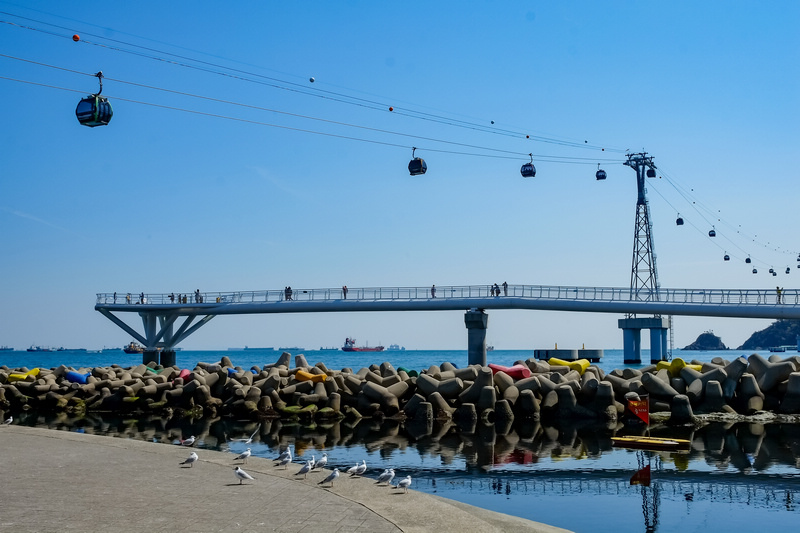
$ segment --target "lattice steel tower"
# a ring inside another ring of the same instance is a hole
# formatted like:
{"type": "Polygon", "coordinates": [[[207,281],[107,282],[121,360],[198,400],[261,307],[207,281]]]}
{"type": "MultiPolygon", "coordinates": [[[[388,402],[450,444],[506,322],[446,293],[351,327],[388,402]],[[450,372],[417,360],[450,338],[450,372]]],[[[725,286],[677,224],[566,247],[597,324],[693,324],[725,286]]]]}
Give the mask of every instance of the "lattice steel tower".
{"type": "Polygon", "coordinates": [[[656,174],[653,158],[644,153],[628,154],[628,160],[624,164],[635,170],[637,174],[638,197],[636,207],[636,218],[633,251],[631,278],[631,291],[633,299],[645,301],[657,301],[659,287],[656,264],[656,256],[653,243],[652,227],[645,187],[645,177],[654,178],[656,174]]]}

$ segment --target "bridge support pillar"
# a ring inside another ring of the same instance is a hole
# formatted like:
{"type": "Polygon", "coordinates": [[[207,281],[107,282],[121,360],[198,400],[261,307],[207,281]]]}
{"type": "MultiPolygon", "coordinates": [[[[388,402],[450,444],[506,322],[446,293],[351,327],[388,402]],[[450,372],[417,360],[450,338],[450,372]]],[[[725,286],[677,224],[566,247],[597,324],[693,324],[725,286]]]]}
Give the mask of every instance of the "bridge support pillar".
{"type": "Polygon", "coordinates": [[[173,350],[162,350],[160,356],[160,363],[164,368],[168,367],[176,365],[176,352],[173,350]]]}
{"type": "Polygon", "coordinates": [[[486,366],[486,330],[488,326],[488,316],[483,310],[477,309],[471,309],[465,313],[464,321],[468,331],[468,365],[477,364],[482,366],[486,366]]]}
{"type": "Polygon", "coordinates": [[[669,327],[669,318],[653,317],[651,318],[627,318],[618,320],[618,327],[623,330],[623,336],[624,364],[641,364],[641,329],[650,329],[651,349],[651,362],[665,360],[667,352],[667,331],[669,327]]]}
{"type": "Polygon", "coordinates": [[[143,364],[147,365],[148,363],[152,362],[158,365],[159,361],[159,352],[154,350],[155,351],[143,351],[143,364]]]}

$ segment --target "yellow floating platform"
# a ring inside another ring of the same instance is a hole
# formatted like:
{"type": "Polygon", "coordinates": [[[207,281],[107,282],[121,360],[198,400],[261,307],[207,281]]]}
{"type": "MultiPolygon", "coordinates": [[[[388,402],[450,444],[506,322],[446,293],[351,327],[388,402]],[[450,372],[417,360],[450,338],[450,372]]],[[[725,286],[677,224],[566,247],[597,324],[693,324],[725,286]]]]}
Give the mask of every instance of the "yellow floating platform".
{"type": "Polygon", "coordinates": [[[620,447],[639,449],[663,451],[689,451],[691,443],[689,440],[679,439],[638,436],[632,436],[630,437],[612,437],[613,446],[620,447]]]}

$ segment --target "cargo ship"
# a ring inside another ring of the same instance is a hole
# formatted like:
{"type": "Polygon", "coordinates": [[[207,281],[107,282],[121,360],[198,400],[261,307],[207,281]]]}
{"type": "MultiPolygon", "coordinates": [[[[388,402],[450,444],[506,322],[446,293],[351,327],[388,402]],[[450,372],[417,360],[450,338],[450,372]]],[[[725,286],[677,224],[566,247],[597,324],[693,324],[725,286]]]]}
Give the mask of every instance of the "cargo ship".
{"type": "Polygon", "coordinates": [[[379,352],[384,350],[384,346],[379,346],[371,347],[367,346],[363,347],[357,347],[355,344],[357,339],[353,338],[346,338],[344,346],[342,348],[343,351],[348,352],[379,352]]]}

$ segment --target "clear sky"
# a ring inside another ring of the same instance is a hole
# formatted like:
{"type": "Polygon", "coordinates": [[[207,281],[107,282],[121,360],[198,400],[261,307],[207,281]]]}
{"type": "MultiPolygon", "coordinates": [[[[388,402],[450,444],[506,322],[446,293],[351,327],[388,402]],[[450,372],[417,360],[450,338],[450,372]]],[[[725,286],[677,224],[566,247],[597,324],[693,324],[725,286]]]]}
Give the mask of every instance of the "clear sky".
{"type": "MultiPolygon", "coordinates": [[[[293,2],[81,2],[0,0],[0,92],[4,101],[0,174],[0,344],[22,349],[32,344],[90,348],[121,346],[131,338],[93,309],[96,293],[221,291],[327,287],[412,286],[497,283],[629,287],[636,197],[635,172],[622,164],[627,150],[652,154],[660,174],[647,184],[662,288],[795,288],[800,274],[797,210],[800,188],[797,155],[800,127],[800,3],[745,1],[597,2],[593,1],[293,2]],[[80,98],[97,90],[96,72],[102,70],[115,113],[109,126],[90,128],[79,125],[73,112],[80,98]],[[412,145],[429,166],[425,176],[408,176],[412,145]],[[523,180],[518,170],[533,152],[537,177],[523,180]],[[606,181],[594,180],[598,162],[609,173],[606,181]],[[759,273],[743,262],[749,253],[759,273]],[[675,226],[679,212],[687,224],[675,226]]],[[[218,316],[183,343],[186,349],[221,349],[234,346],[339,346],[347,335],[372,344],[398,343],[410,349],[466,349],[463,312],[218,316]]],[[[500,349],[622,347],[617,315],[520,311],[490,311],[488,342],[500,349]]],[[[710,329],[734,348],[771,321],[675,317],[675,345],[680,348],[710,329]]]]}

